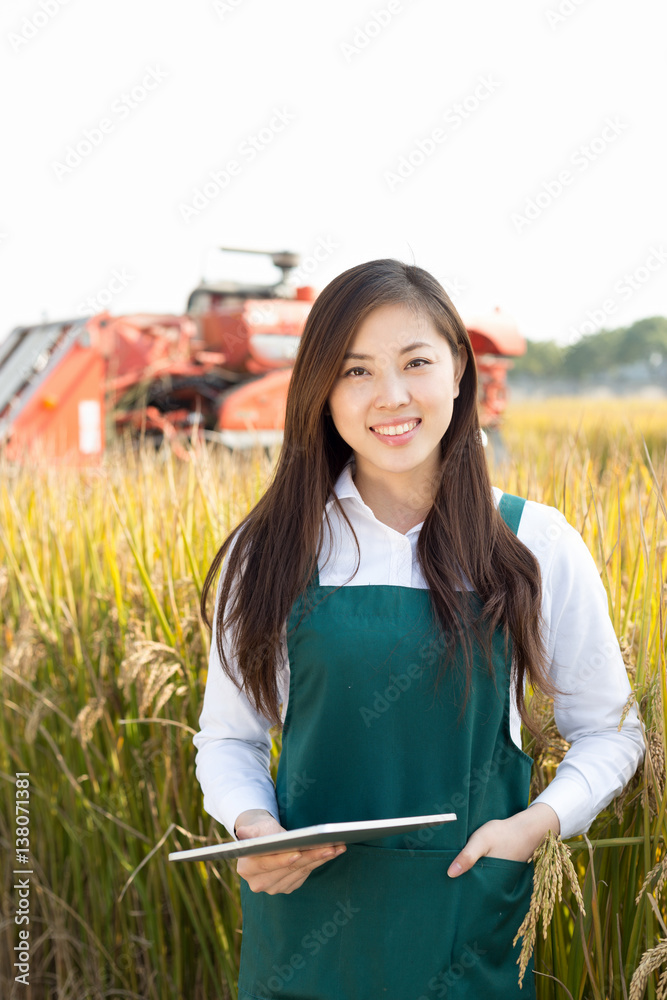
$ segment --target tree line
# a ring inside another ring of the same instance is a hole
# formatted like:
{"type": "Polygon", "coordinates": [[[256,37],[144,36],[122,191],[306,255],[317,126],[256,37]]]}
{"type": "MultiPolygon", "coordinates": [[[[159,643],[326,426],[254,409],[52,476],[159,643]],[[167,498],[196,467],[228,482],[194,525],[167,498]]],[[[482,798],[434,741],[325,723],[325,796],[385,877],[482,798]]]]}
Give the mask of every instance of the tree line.
{"type": "Polygon", "coordinates": [[[645,362],[657,371],[667,360],[667,317],[656,316],[637,321],[628,327],[621,327],[611,330],[604,329],[594,334],[584,336],[573,344],[560,346],[553,341],[527,341],[527,350],[524,355],[514,359],[510,377],[561,378],[584,380],[605,373],[611,375],[629,365],[645,362]]]}

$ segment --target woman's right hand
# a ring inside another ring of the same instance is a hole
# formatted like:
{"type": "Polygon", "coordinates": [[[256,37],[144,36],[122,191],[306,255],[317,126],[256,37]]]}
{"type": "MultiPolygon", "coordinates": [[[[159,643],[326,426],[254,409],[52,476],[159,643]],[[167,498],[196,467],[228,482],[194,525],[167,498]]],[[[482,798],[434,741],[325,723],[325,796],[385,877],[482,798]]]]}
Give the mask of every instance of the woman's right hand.
{"type": "MultiPolygon", "coordinates": [[[[253,855],[239,858],[237,862],[237,873],[245,879],[253,892],[263,891],[270,894],[289,893],[301,885],[312,870],[337,856],[346,850],[345,845],[318,845],[317,847],[295,851],[253,855]]],[[[235,823],[236,836],[240,840],[283,832],[285,828],[265,809],[247,810],[240,814],[235,823]]]]}

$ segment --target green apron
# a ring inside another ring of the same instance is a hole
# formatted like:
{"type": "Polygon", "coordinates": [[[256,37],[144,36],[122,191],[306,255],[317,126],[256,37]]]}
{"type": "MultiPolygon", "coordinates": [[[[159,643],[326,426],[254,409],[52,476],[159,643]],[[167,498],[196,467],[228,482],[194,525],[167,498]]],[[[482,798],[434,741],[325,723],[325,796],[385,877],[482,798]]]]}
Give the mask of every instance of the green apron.
{"type": "MultiPolygon", "coordinates": [[[[488,820],[507,818],[527,807],[532,759],[514,744],[510,732],[510,658],[500,631],[492,636],[495,684],[479,648],[474,647],[474,669],[467,708],[461,713],[465,683],[461,656],[446,654],[426,589],[386,585],[320,587],[318,573],[292,607],[288,627],[290,686],[276,786],[281,825],[289,829],[321,823],[455,812],[457,820],[429,830],[349,845],[343,854],[313,870],[302,885],[290,893],[253,892],[241,878],[243,928],[238,1000],[436,1000],[535,998],[532,960],[520,991],[516,948],[511,943],[531,901],[533,863],[483,857],[468,872],[451,879],[446,869],[474,831],[488,820]],[[445,655],[449,656],[448,671],[434,692],[434,677],[445,655]]],[[[504,494],[498,509],[516,533],[525,500],[504,494]]],[[[466,591],[466,598],[481,607],[478,595],[466,591]]]]}

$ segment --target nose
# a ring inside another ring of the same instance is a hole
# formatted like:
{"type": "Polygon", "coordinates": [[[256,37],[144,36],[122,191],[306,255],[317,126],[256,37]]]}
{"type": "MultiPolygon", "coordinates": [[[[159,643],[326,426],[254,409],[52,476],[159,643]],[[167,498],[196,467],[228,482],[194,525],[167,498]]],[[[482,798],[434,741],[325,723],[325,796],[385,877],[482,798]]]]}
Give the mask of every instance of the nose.
{"type": "Polygon", "coordinates": [[[387,371],[378,378],[376,395],[374,404],[377,409],[393,410],[410,402],[411,398],[406,378],[401,372],[387,371]]]}

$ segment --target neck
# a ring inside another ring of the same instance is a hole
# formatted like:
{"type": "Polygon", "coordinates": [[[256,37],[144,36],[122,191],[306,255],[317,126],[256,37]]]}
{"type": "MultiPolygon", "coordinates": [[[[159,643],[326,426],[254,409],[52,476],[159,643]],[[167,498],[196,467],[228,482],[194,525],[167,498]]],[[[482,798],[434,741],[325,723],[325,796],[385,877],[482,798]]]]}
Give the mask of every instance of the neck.
{"type": "Polygon", "coordinates": [[[433,503],[437,484],[433,476],[416,475],[414,471],[375,476],[353,464],[352,475],[356,487],[363,501],[380,520],[412,521],[416,524],[425,519],[433,503]]]}

